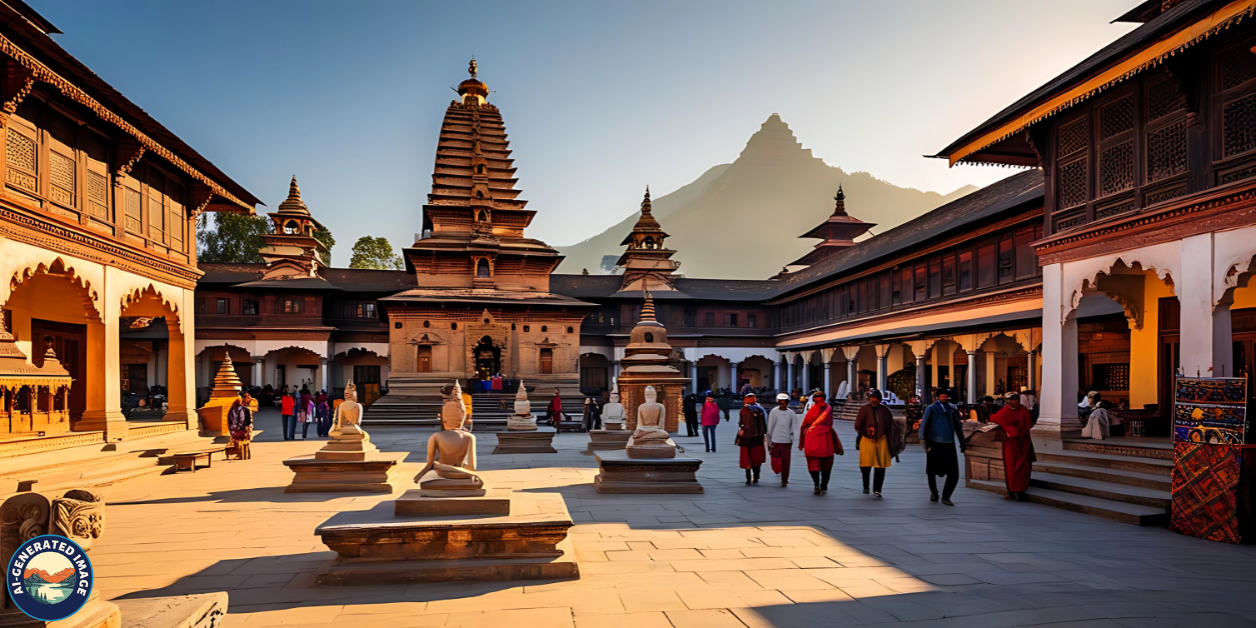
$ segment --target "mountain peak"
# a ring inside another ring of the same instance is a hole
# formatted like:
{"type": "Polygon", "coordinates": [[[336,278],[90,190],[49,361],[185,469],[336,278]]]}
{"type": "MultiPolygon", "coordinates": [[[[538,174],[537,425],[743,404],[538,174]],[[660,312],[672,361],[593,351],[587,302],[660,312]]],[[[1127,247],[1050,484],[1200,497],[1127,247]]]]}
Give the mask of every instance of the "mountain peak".
{"type": "Polygon", "coordinates": [[[810,149],[803,148],[788,125],[783,121],[777,113],[773,113],[749,139],[745,148],[740,155],[738,161],[749,159],[756,161],[773,161],[803,159],[813,159],[810,149]]]}

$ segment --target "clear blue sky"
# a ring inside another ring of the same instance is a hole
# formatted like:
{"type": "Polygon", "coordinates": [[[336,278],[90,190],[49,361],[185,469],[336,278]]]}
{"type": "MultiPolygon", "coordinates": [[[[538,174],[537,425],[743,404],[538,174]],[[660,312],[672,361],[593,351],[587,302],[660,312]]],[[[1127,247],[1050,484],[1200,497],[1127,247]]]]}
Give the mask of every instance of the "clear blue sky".
{"type": "Polygon", "coordinates": [[[946,193],[965,184],[985,185],[1011,173],[1005,169],[965,166],[949,169],[943,161],[923,158],[1132,27],[1108,23],[1137,0],[968,0],[768,2],[683,0],[598,2],[459,2],[216,0],[212,2],[28,0],[63,31],[58,42],[251,191],[273,210],[286,194],[289,176],[297,174],[307,205],[336,235],[335,264],[346,265],[351,244],[361,235],[384,235],[398,248],[410,244],[430,182],[439,122],[472,53],[505,118],[525,199],[539,213],[528,234],[561,246],[589,237],[636,209],[645,183],[659,196],[693,180],[711,166],[732,161],[765,118],[777,111],[814,155],[849,171],[866,171],[895,184],[946,193]]]}

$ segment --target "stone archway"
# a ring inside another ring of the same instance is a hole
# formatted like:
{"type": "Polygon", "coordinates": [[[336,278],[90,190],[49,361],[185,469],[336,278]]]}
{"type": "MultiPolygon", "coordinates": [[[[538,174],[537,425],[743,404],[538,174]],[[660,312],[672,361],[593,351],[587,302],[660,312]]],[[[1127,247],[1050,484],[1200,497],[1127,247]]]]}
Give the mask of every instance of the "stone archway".
{"type": "MultiPolygon", "coordinates": [[[[192,348],[188,344],[193,341],[184,331],[179,309],[156,288],[151,284],[144,288],[132,290],[121,298],[120,309],[120,319],[161,319],[164,324],[166,339],[165,389],[167,408],[163,420],[183,422],[188,429],[196,429],[199,418],[195,412],[195,371],[192,365],[194,357],[192,348]]],[[[121,368],[120,362],[116,367],[121,368]]]]}

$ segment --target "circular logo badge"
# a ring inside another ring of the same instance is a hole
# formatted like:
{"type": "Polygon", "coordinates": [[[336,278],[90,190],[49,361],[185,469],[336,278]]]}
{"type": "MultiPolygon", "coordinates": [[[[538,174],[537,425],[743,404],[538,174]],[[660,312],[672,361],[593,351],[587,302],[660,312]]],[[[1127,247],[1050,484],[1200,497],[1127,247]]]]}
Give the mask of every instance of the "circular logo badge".
{"type": "Polygon", "coordinates": [[[78,544],[67,538],[55,535],[41,535],[27,541],[18,547],[11,558],[6,575],[6,586],[10,597],[20,610],[34,619],[45,621],[57,621],[71,616],[83,607],[89,598],[94,580],[92,565],[87,555],[78,544]]]}

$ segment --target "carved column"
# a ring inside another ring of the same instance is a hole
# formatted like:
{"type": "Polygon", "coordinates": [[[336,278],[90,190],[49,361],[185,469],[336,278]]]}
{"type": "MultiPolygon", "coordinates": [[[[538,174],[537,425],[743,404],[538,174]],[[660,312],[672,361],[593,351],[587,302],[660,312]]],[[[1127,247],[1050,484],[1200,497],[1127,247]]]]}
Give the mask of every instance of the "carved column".
{"type": "Polygon", "coordinates": [[[197,429],[199,422],[195,409],[194,357],[190,355],[187,345],[189,339],[180,329],[180,322],[173,317],[166,317],[169,339],[167,390],[168,390],[168,409],[164,419],[172,421],[185,421],[188,429],[197,429]]]}
{"type": "Polygon", "coordinates": [[[893,345],[888,344],[874,346],[877,358],[877,388],[884,396],[888,383],[888,354],[893,345]]]}
{"type": "Polygon", "coordinates": [[[967,350],[967,372],[966,376],[967,384],[967,389],[966,402],[971,404],[976,402],[977,396],[977,362],[976,351],[971,350],[967,350]]]}
{"type": "Polygon", "coordinates": [[[792,394],[792,390],[794,386],[795,377],[794,354],[786,354],[787,362],[787,376],[784,389],[784,392],[792,394]]]}
{"type": "Polygon", "coordinates": [[[774,365],[774,376],[773,387],[779,392],[785,392],[784,381],[784,373],[785,367],[780,355],[774,365]]]}
{"type": "Polygon", "coordinates": [[[103,296],[99,304],[102,320],[87,322],[86,373],[86,406],[78,425],[74,426],[74,431],[103,431],[107,443],[121,441],[126,437],[128,430],[125,416],[121,411],[120,326],[122,293],[111,287],[119,283],[115,278],[119,270],[108,266],[105,270],[105,282],[101,289],[103,296]]]}
{"type": "Polygon", "coordinates": [[[739,393],[740,384],[738,374],[740,363],[732,362],[730,360],[730,379],[731,377],[730,391],[735,395],[739,393]]]}
{"type": "Polygon", "coordinates": [[[1032,431],[1034,435],[1057,440],[1079,432],[1081,427],[1077,412],[1078,372],[1078,343],[1076,319],[1065,308],[1071,309],[1071,303],[1066,303],[1062,283],[1062,264],[1051,264],[1043,267],[1043,335],[1042,340],[1043,368],[1040,395],[1040,418],[1032,431]]]}

